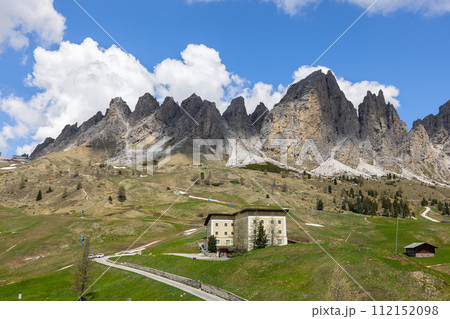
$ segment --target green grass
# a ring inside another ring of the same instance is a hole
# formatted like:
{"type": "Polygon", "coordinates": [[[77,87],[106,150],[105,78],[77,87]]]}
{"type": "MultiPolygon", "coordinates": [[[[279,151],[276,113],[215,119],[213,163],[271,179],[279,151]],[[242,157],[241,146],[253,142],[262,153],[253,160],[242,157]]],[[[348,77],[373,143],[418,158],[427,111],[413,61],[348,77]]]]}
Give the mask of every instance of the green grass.
{"type": "MultiPolygon", "coordinates": [[[[123,301],[127,298],[132,298],[133,301],[153,300],[158,301],[168,300],[175,301],[184,300],[189,301],[200,300],[200,299],[183,291],[137,274],[112,268],[97,282],[87,294],[94,301],[123,301]]],[[[73,269],[69,268],[64,270],[50,274],[39,276],[8,285],[0,286],[0,300],[5,301],[13,301],[18,299],[19,293],[22,293],[22,300],[27,301],[41,301],[45,300],[54,301],[70,301],[75,300],[79,297],[72,292],[71,282],[73,278],[73,269]]],[[[106,268],[101,265],[94,265],[92,272],[92,277],[97,278],[106,268]]]]}
{"type": "Polygon", "coordinates": [[[246,169],[255,170],[263,172],[279,173],[286,172],[293,172],[293,170],[282,168],[269,162],[265,162],[264,164],[249,164],[245,166],[246,169]]]}
{"type": "MultiPolygon", "coordinates": [[[[449,228],[445,225],[423,220],[399,219],[399,253],[395,255],[395,234],[396,220],[389,218],[373,218],[352,214],[341,214],[325,211],[318,214],[315,221],[324,225],[325,228],[306,227],[310,234],[377,300],[447,300],[450,296],[450,273],[426,267],[430,265],[443,264],[449,265],[450,253],[447,243],[449,236],[449,228]],[[403,247],[412,242],[422,240],[430,241],[440,247],[435,258],[410,258],[404,255],[403,247]],[[352,235],[346,243],[345,240],[351,231],[352,235]]],[[[214,285],[229,290],[250,300],[323,300],[330,299],[330,284],[335,280],[333,272],[337,265],[314,243],[267,248],[263,250],[249,252],[225,262],[204,261],[174,256],[160,255],[166,252],[190,252],[193,243],[202,237],[201,232],[191,237],[179,237],[163,242],[151,250],[153,256],[143,256],[123,257],[121,260],[166,271],[214,285]]],[[[344,276],[355,293],[354,299],[361,300],[369,299],[348,277],[344,276]]],[[[288,220],[289,236],[300,236],[305,242],[309,238],[288,220]]]]}
{"type": "MultiPolygon", "coordinates": [[[[92,157],[87,148],[74,152],[53,154],[50,158],[36,161],[15,171],[1,173],[9,178],[9,187],[0,187],[0,205],[13,207],[0,207],[0,284],[14,283],[0,287],[0,296],[5,288],[30,280],[29,288],[42,275],[53,277],[55,271],[72,263],[79,252],[80,235],[91,237],[92,252],[114,253],[125,249],[178,198],[173,189],[187,189],[193,175],[204,171],[207,177],[211,170],[212,182],[222,184],[218,187],[208,186],[201,182],[190,189],[189,195],[215,199],[234,204],[234,209],[230,205],[194,200],[183,195],[139,241],[137,247],[160,239],[158,244],[148,249],[153,257],[136,257],[136,262],[143,262],[190,277],[194,277],[230,290],[251,300],[319,300],[328,298],[326,294],[333,279],[334,264],[292,220],[288,219],[288,236],[302,244],[247,253],[224,263],[195,261],[184,258],[160,255],[167,252],[193,252],[204,235],[203,221],[209,212],[233,212],[246,207],[278,207],[252,179],[253,177],[281,206],[290,208],[293,217],[378,299],[387,300],[408,299],[449,299],[448,288],[442,288],[442,281],[450,282],[450,225],[433,223],[418,216],[422,197],[444,201],[450,199],[450,190],[439,187],[431,188],[416,182],[400,180],[392,185],[386,185],[384,180],[366,180],[363,186],[355,186],[352,181],[334,184],[332,180],[315,178],[310,179],[296,174],[279,174],[286,170],[269,163],[234,169],[222,167],[203,170],[189,168],[176,172],[158,172],[153,176],[129,180],[131,170],[123,170],[121,177],[112,170],[89,167],[87,163],[92,157]],[[399,253],[395,255],[395,219],[371,217],[337,212],[342,201],[340,193],[351,188],[366,193],[370,189],[382,194],[388,192],[391,196],[401,189],[419,220],[399,220],[399,253]],[[436,257],[417,259],[404,256],[402,247],[417,241],[425,241],[438,246],[436,257]],[[117,191],[120,184],[127,188],[127,202],[117,203],[117,191]],[[40,204],[34,200],[38,189],[46,190],[50,186],[56,191],[45,195],[40,204]],[[90,197],[87,201],[82,191],[76,191],[74,182],[82,179],[83,187],[90,197]],[[314,210],[318,195],[323,199],[325,209],[322,213],[314,210]],[[180,236],[184,230],[198,227],[199,231],[191,236],[180,236]],[[23,174],[28,180],[24,190],[16,187],[23,174]],[[67,169],[80,171],[77,179],[67,175],[67,169]],[[66,186],[69,190],[69,197],[62,201],[61,194],[66,186]],[[304,226],[308,223],[324,224],[325,228],[304,226]],[[80,215],[81,209],[87,210],[87,215],[83,220],[80,215]],[[332,185],[332,195],[323,191],[332,185]],[[287,192],[282,192],[281,187],[286,182],[287,192]],[[74,160],[80,151],[82,161],[74,160]],[[111,195],[113,199],[113,205],[106,199],[111,195]],[[232,180],[238,180],[239,184],[231,184],[232,180]],[[167,183],[172,190],[166,190],[167,183]],[[244,184],[240,184],[241,174],[244,184]]],[[[367,298],[354,285],[355,299],[367,298]]],[[[107,294],[108,285],[100,287],[99,294],[107,294]]]]}

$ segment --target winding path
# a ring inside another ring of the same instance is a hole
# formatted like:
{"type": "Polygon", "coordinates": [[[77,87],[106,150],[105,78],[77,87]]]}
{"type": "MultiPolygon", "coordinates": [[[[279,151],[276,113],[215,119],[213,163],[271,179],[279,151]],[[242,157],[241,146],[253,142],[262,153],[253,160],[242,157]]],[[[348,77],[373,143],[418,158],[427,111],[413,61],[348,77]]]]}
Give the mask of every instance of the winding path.
{"type": "Polygon", "coordinates": [[[425,210],[421,215],[421,216],[433,222],[434,222],[440,223],[441,222],[428,216],[427,215],[427,214],[430,210],[429,206],[428,208],[427,206],[425,210]]]}
{"type": "Polygon", "coordinates": [[[133,268],[118,264],[115,264],[107,261],[107,259],[115,256],[108,256],[103,258],[96,258],[95,261],[108,267],[112,267],[128,271],[139,274],[154,280],[161,282],[179,289],[198,297],[206,301],[224,301],[224,299],[204,291],[181,283],[141,270],[133,268]]]}

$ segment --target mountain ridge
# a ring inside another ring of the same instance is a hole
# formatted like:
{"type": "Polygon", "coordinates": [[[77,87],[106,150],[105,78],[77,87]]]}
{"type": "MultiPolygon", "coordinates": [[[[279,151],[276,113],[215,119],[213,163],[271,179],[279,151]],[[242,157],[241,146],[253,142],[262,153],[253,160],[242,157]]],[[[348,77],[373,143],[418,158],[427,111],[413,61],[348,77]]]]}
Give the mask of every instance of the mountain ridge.
{"type": "Polygon", "coordinates": [[[349,168],[350,173],[363,167],[366,175],[370,175],[369,164],[378,175],[378,169],[424,180],[446,182],[450,180],[450,101],[441,106],[439,113],[415,121],[411,131],[400,118],[394,106],[386,102],[382,90],[376,94],[369,91],[357,109],[346,97],[331,71],[326,74],[319,70],[300,81],[290,86],[286,94],[270,111],[261,102],[252,114],[248,114],[242,97],[234,98],[224,113],[220,114],[214,102],[207,101],[194,94],[179,104],[167,96],[161,105],[148,92],[139,99],[133,112],[122,98],[113,98],[104,116],[100,111],[80,126],[76,124],[66,126],[56,139],[48,138],[36,147],[31,156],[32,160],[54,152],[60,152],[87,143],[92,147],[103,150],[110,161],[124,162],[127,148],[148,139],[155,142],[169,136],[171,146],[180,146],[194,139],[223,139],[226,145],[231,140],[252,139],[251,150],[238,145],[243,161],[234,165],[252,162],[255,154],[258,161],[278,159],[281,155],[280,145],[272,144],[275,139],[295,140],[297,145],[287,145],[286,158],[298,168],[317,168],[329,159],[336,160],[349,168]],[[312,151],[320,153],[321,160],[314,162],[312,151]],[[305,151],[306,145],[311,149],[305,151]]]}

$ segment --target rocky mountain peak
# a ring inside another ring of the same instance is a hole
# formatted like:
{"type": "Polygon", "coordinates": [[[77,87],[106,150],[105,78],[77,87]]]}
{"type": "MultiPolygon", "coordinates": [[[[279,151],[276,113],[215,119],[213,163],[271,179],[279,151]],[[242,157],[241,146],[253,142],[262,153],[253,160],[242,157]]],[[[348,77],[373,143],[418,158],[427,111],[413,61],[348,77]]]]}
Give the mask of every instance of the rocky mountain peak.
{"type": "Polygon", "coordinates": [[[223,114],[223,117],[228,121],[229,119],[236,118],[244,118],[248,117],[247,111],[245,106],[245,102],[244,97],[240,96],[232,100],[230,104],[226,110],[223,114]]]}
{"type": "Polygon", "coordinates": [[[222,116],[227,122],[230,128],[236,133],[240,136],[242,136],[245,134],[251,134],[255,132],[257,128],[252,127],[250,118],[248,114],[245,106],[245,102],[244,98],[240,96],[232,100],[230,104],[222,116]]]}
{"type": "Polygon", "coordinates": [[[120,97],[117,97],[112,99],[110,103],[109,108],[106,113],[105,117],[109,118],[112,117],[121,117],[126,119],[130,116],[131,112],[130,108],[129,107],[125,101],[120,97]]]}
{"type": "Polygon", "coordinates": [[[130,120],[131,123],[135,124],[142,119],[148,116],[156,111],[159,107],[160,106],[157,100],[149,93],[145,93],[142,97],[140,97],[136,105],[135,110],[131,113],[130,120]]]}
{"type": "Polygon", "coordinates": [[[163,123],[167,125],[173,125],[173,122],[180,116],[182,111],[179,106],[172,97],[166,97],[160,107],[156,110],[155,114],[155,118],[163,123]]]}
{"type": "Polygon", "coordinates": [[[269,113],[267,107],[263,104],[265,103],[260,103],[256,108],[254,112],[250,115],[250,121],[253,126],[255,126],[256,130],[259,132],[264,122],[264,120],[268,114],[269,113]]]}
{"type": "Polygon", "coordinates": [[[439,131],[444,130],[450,133],[450,100],[439,108],[439,113],[436,115],[431,114],[427,116],[422,120],[416,120],[413,124],[413,128],[422,124],[430,137],[434,137],[439,131]]]}

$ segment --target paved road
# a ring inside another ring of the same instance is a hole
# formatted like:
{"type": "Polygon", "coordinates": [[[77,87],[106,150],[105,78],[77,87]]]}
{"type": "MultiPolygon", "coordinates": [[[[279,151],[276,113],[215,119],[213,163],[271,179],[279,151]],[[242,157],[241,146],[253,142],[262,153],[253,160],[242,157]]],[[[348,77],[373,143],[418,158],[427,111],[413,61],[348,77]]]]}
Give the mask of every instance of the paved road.
{"type": "Polygon", "coordinates": [[[164,255],[171,255],[184,257],[193,259],[194,258],[198,259],[199,260],[221,261],[226,261],[230,259],[226,257],[212,257],[206,256],[202,254],[198,254],[182,253],[164,253],[164,255]]]}
{"type": "Polygon", "coordinates": [[[198,297],[204,300],[209,301],[224,301],[224,299],[201,290],[166,278],[150,273],[137,269],[125,266],[118,264],[113,264],[106,259],[114,256],[108,256],[103,258],[96,258],[95,261],[99,263],[109,267],[109,266],[120,269],[136,273],[152,279],[161,282],[179,289],[198,297]]]}
{"type": "Polygon", "coordinates": [[[421,215],[421,216],[431,221],[439,223],[441,222],[437,220],[427,216],[426,214],[430,211],[430,208],[428,207],[427,206],[425,210],[421,215]]]}

